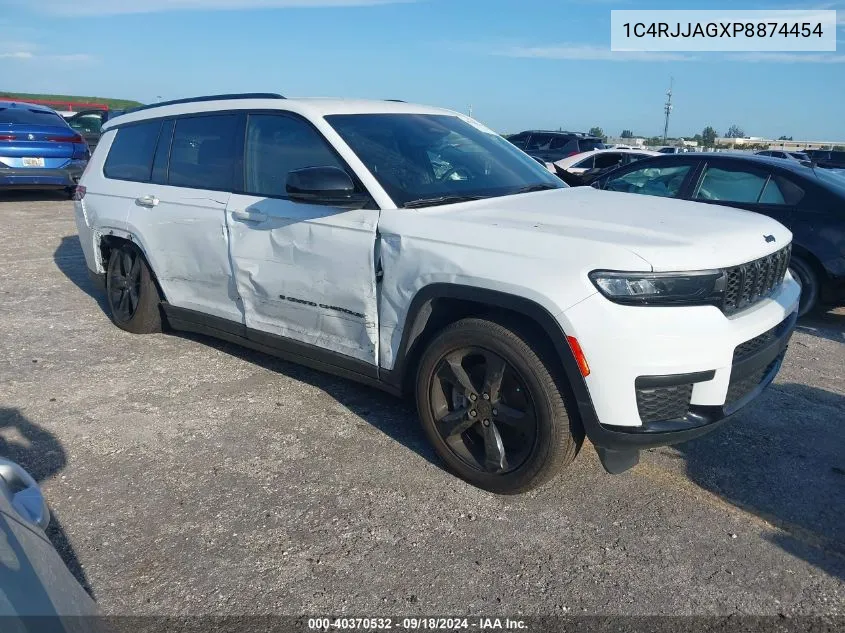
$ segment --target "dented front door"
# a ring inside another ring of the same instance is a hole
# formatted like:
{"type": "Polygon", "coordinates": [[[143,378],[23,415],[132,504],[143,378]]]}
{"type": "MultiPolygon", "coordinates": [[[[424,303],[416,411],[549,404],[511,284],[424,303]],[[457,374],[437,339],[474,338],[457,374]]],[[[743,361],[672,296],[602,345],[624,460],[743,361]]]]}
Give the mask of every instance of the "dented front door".
{"type": "Polygon", "coordinates": [[[237,287],[244,311],[248,333],[261,332],[288,338],[375,365],[377,356],[377,316],[374,259],[374,249],[378,210],[348,210],[296,203],[288,200],[233,194],[227,208],[231,255],[237,287]]]}

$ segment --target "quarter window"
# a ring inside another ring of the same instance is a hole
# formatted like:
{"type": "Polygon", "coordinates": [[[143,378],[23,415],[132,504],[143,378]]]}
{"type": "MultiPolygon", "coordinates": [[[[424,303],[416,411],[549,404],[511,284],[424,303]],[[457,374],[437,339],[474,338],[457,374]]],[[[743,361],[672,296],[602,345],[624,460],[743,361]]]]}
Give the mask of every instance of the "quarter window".
{"type": "Polygon", "coordinates": [[[307,123],[293,117],[274,115],[249,115],[246,136],[245,163],[245,187],[246,193],[263,196],[285,197],[287,177],[291,171],[308,167],[333,166],[343,168],[320,134],[307,123]]]}
{"type": "Polygon", "coordinates": [[[631,171],[621,176],[609,180],[605,186],[606,190],[664,197],[678,197],[681,187],[691,167],[690,165],[679,165],[677,166],[650,166],[631,171]]]}
{"type": "Polygon", "coordinates": [[[161,125],[161,121],[151,121],[118,129],[104,165],[104,174],[108,178],[146,182],[150,181],[153,159],[161,125]]]}
{"type": "Polygon", "coordinates": [[[178,119],[175,126],[170,156],[168,184],[172,185],[202,189],[232,191],[233,184],[238,116],[233,114],[191,117],[178,119]]]}

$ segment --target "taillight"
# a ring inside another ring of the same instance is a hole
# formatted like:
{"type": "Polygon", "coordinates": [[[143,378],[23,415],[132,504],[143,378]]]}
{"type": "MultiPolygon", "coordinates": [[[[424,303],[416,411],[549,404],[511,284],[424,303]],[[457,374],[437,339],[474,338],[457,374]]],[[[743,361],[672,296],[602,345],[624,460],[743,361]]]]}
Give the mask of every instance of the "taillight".
{"type": "Polygon", "coordinates": [[[77,134],[72,136],[50,136],[45,139],[50,142],[75,143],[82,143],[83,141],[82,137],[77,134]]]}
{"type": "Polygon", "coordinates": [[[73,196],[72,195],[73,200],[77,200],[78,201],[83,199],[86,193],[86,187],[81,185],[77,185],[74,189],[73,196]]]}
{"type": "Polygon", "coordinates": [[[16,140],[16,136],[14,135],[7,134],[5,135],[0,135],[0,141],[12,141],[16,140]]]}

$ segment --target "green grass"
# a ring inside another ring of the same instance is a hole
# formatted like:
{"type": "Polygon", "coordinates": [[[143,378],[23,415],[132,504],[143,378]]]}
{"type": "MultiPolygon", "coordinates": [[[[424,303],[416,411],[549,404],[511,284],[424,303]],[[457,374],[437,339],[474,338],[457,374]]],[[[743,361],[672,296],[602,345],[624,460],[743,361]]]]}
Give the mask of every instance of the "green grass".
{"type": "Polygon", "coordinates": [[[64,95],[17,93],[0,91],[0,99],[11,99],[23,101],[34,99],[52,100],[61,101],[72,101],[107,104],[112,109],[125,109],[144,105],[139,102],[131,100],[118,99],[99,97],[64,95]]]}

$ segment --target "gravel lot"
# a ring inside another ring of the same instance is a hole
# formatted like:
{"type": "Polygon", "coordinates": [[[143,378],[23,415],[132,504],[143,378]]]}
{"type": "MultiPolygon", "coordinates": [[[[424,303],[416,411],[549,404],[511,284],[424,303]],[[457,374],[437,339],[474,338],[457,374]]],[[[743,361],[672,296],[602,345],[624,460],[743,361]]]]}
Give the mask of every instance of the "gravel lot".
{"type": "Polygon", "coordinates": [[[802,322],[776,384],[754,405],[714,434],[684,445],[645,452],[637,469],[616,477],[605,474],[589,444],[570,470],[551,485],[527,496],[502,498],[474,489],[444,472],[427,446],[410,407],[379,392],[209,339],[174,335],[134,336],[113,327],[103,310],[103,301],[88,281],[70,202],[46,195],[13,194],[0,201],[0,453],[21,463],[39,479],[57,518],[50,535],[73,570],[108,614],[479,614],[845,614],[845,309],[802,322]]]}

